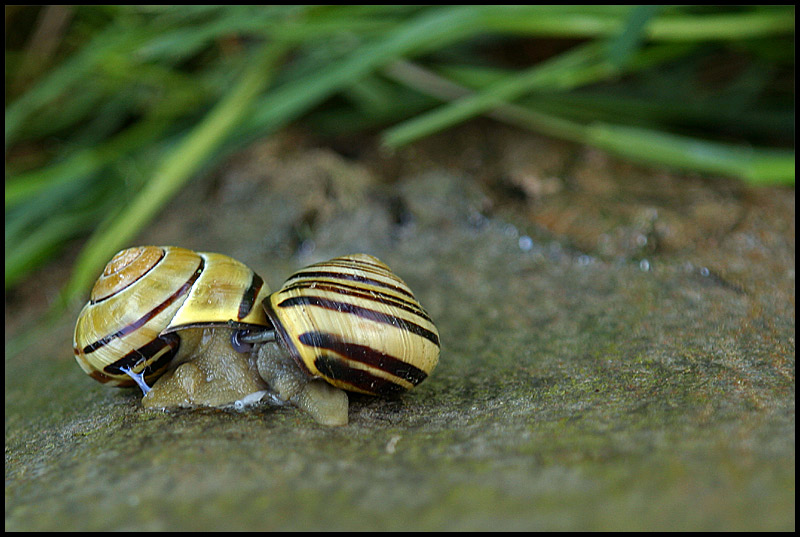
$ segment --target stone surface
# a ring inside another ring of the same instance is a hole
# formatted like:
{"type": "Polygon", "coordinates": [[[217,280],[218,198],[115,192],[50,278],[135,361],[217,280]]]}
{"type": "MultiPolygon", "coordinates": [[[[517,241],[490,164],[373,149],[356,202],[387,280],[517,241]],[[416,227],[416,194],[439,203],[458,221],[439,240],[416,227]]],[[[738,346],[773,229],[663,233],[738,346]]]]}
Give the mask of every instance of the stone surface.
{"type": "Polygon", "coordinates": [[[602,153],[478,123],[389,156],[365,149],[349,159],[291,132],[255,146],[177,197],[171,210],[138,237],[141,244],[171,244],[228,254],[250,265],[275,289],[298,267],[349,252],[377,255],[408,283],[440,328],[442,351],[439,367],[418,388],[396,400],[350,396],[350,424],[336,428],[323,427],[293,407],[161,412],[141,409],[139,391],[106,388],[83,375],[71,355],[71,331],[78,308],[29,340],[22,353],[9,353],[25,322],[40,313],[66,276],[70,257],[57,263],[50,278],[35,275],[29,288],[6,296],[6,530],[793,530],[795,525],[795,212],[794,189],[751,189],[726,179],[680,175],[618,163],[602,153]]]}

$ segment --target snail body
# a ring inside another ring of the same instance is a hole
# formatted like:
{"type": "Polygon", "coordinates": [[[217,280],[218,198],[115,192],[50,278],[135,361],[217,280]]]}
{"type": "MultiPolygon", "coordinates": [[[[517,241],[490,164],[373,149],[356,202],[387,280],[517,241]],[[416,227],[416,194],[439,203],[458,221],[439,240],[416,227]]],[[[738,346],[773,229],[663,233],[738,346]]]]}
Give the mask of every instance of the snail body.
{"type": "Polygon", "coordinates": [[[140,247],[121,251],[110,261],[77,321],[74,344],[75,357],[84,370],[98,381],[119,387],[140,384],[145,392],[142,405],[153,408],[202,405],[215,406],[259,400],[263,394],[304,409],[321,424],[336,425],[347,424],[348,400],[344,390],[374,395],[394,395],[414,387],[428,376],[438,362],[439,340],[437,329],[405,283],[377,258],[363,254],[340,257],[302,269],[288,279],[279,291],[271,294],[261,278],[243,264],[220,254],[198,253],[175,247],[140,247]]]}

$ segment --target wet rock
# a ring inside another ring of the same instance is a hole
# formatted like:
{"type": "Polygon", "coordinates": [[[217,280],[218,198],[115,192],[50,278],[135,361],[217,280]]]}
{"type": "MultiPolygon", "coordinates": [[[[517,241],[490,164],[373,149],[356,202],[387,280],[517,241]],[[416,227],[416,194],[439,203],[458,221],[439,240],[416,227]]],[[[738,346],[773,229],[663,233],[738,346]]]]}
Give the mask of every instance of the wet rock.
{"type": "Polygon", "coordinates": [[[227,253],[249,264],[275,288],[297,267],[335,255],[364,251],[382,259],[408,283],[439,327],[443,349],[439,366],[419,387],[395,400],[351,395],[348,426],[327,429],[291,407],[165,412],[142,410],[136,391],[106,388],[83,375],[71,356],[72,314],[6,361],[6,530],[531,530],[786,530],[795,527],[794,194],[784,189],[749,189],[720,178],[699,178],[621,164],[600,153],[545,142],[513,130],[476,125],[419,145],[401,154],[357,163],[289,133],[254,147],[174,201],[186,210],[152,225],[139,239],[227,253]],[[542,169],[521,149],[527,145],[557,152],[542,169]],[[511,181],[523,195],[505,196],[497,182],[511,181]],[[539,184],[550,176],[560,185],[549,190],[539,184]]]}

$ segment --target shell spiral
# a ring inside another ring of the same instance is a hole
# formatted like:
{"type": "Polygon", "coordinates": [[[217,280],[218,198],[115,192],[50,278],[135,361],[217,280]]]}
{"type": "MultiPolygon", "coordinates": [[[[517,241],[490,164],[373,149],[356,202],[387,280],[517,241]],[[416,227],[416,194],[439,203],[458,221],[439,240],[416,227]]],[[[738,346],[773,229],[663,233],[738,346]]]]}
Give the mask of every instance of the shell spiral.
{"type": "Polygon", "coordinates": [[[406,284],[378,259],[364,253],[331,259],[326,262],[314,264],[295,273],[263,305],[285,345],[298,364],[312,375],[321,377],[334,386],[347,390],[375,395],[389,395],[405,391],[415,386],[427,377],[437,364],[440,350],[438,330],[406,284]]]}
{"type": "Polygon", "coordinates": [[[74,333],[73,349],[77,362],[86,373],[101,382],[119,386],[132,386],[135,382],[123,371],[129,369],[136,373],[143,373],[148,381],[153,380],[166,370],[170,362],[179,353],[181,341],[179,331],[184,328],[224,325],[245,327],[251,325],[270,326],[260,304],[271,292],[261,278],[245,265],[222,254],[195,252],[183,248],[146,246],[123,250],[113,257],[93,287],[89,300],[80,313],[74,333]]]}

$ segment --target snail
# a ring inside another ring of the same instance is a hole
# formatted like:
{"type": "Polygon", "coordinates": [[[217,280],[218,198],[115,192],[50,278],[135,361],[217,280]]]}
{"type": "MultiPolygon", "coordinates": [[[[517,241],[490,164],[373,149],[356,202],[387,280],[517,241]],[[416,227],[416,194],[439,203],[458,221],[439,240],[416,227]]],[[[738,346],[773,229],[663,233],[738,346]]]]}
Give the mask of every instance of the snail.
{"type": "Polygon", "coordinates": [[[122,250],[110,261],[96,283],[76,325],[73,344],[75,357],[83,370],[98,381],[115,386],[139,385],[144,393],[142,405],[148,407],[247,405],[268,397],[281,404],[292,404],[308,412],[316,421],[329,425],[345,425],[348,420],[348,391],[376,395],[394,395],[412,388],[427,377],[439,361],[439,332],[406,284],[379,260],[364,253],[340,257],[302,269],[288,278],[280,290],[272,294],[261,278],[241,262],[220,254],[194,252],[183,248],[147,246],[122,250]]]}
{"type": "MultiPolygon", "coordinates": [[[[235,328],[252,326],[271,327],[260,304],[271,292],[261,278],[240,262],[219,254],[199,253],[176,247],[137,247],[121,251],[108,263],[91,291],[90,299],[79,315],[74,334],[73,350],[80,367],[97,381],[115,386],[140,385],[145,393],[144,405],[156,404],[162,389],[151,391],[147,385],[169,372],[171,377],[180,369],[179,377],[188,382],[194,369],[207,366],[201,360],[211,353],[231,367],[223,370],[230,377],[234,370],[250,367],[246,360],[230,346],[230,333],[235,328]]],[[[254,388],[265,389],[265,385],[248,375],[242,374],[251,383],[219,375],[195,389],[198,400],[213,405],[224,404],[229,398],[248,395],[254,388]]],[[[196,402],[189,393],[185,402],[189,404],[196,402]]]]}

